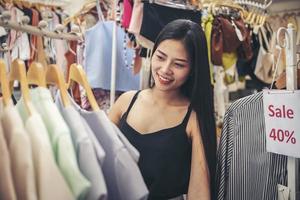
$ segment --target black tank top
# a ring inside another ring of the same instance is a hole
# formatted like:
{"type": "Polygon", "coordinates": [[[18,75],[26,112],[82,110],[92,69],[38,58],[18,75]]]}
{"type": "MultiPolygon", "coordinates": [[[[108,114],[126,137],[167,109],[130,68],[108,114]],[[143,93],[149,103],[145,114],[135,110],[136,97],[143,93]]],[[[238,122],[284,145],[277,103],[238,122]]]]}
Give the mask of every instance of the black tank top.
{"type": "Polygon", "coordinates": [[[187,137],[186,128],[191,111],[191,106],[189,106],[188,110],[181,124],[174,127],[161,130],[147,134],[142,134],[138,132],[127,123],[127,117],[140,91],[138,91],[134,96],[127,110],[122,117],[120,121],[120,129],[130,142],[140,153],[140,158],[138,164],[140,170],[149,191],[149,199],[154,200],[164,200],[182,195],[183,194],[187,194],[189,182],[191,163],[191,155],[192,147],[191,140],[187,137]]]}

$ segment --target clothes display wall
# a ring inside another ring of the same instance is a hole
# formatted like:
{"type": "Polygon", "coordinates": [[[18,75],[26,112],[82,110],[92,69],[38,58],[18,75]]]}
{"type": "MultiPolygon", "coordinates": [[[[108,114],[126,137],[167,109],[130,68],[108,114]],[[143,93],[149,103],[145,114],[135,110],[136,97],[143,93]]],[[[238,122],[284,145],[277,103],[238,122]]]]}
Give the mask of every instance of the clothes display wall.
{"type": "Polygon", "coordinates": [[[72,102],[70,106],[64,105],[60,94],[62,87],[57,94],[55,104],[49,89],[40,86],[30,90],[30,102],[21,97],[16,106],[12,104],[2,106],[1,116],[3,128],[3,134],[9,155],[6,170],[7,183],[1,184],[1,198],[7,196],[17,199],[118,199],[147,199],[148,191],[138,168],[137,163],[139,156],[138,152],[109,120],[104,112],[86,111],[80,108],[70,96],[66,97],[72,102]],[[130,179],[133,184],[126,184],[130,179]],[[11,188],[5,192],[3,188],[11,188]],[[9,167],[10,162],[13,167],[9,167]],[[13,186],[10,185],[13,180],[13,186]]]}

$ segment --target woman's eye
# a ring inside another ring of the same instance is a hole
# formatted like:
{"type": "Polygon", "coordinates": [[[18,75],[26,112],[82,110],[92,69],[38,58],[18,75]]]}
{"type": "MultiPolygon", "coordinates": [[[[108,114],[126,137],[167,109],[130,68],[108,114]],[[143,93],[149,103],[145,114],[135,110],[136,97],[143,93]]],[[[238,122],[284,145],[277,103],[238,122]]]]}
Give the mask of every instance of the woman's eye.
{"type": "Polygon", "coordinates": [[[163,57],[159,55],[157,55],[158,60],[163,60],[163,57]]]}
{"type": "Polygon", "coordinates": [[[183,68],[185,66],[183,64],[175,63],[175,66],[179,68],[183,68]]]}

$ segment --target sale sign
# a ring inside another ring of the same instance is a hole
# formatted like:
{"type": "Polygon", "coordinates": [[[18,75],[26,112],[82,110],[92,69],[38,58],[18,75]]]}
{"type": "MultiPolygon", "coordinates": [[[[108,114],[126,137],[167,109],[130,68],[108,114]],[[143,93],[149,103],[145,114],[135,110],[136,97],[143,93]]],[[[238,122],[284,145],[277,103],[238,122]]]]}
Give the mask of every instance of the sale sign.
{"type": "Polygon", "coordinates": [[[264,115],[265,121],[266,135],[266,139],[267,151],[288,156],[300,158],[300,91],[271,90],[264,90],[263,95],[264,115]]]}

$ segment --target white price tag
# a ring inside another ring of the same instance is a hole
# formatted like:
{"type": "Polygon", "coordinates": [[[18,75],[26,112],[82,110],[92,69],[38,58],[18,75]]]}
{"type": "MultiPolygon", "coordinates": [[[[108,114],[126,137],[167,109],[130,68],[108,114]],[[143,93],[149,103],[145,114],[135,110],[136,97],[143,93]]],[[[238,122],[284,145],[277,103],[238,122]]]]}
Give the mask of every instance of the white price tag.
{"type": "Polygon", "coordinates": [[[266,141],[267,151],[288,156],[300,158],[300,91],[271,90],[265,90],[263,94],[264,114],[265,119],[266,135],[266,141]]]}

